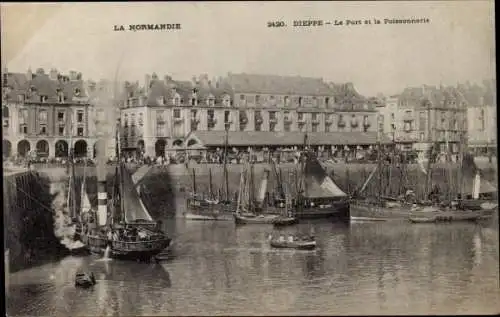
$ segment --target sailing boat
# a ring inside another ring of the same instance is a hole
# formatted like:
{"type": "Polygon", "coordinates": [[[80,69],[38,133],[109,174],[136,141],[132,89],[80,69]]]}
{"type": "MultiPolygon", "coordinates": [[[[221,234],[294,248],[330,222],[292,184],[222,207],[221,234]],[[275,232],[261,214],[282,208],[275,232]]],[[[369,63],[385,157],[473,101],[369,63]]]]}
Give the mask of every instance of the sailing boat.
{"type": "Polygon", "coordinates": [[[308,148],[307,143],[308,137],[305,133],[304,140],[304,148],[301,154],[300,163],[300,169],[297,184],[297,198],[291,201],[294,209],[294,217],[299,219],[314,218],[330,218],[344,222],[348,222],[350,217],[350,203],[348,195],[340,189],[328,175],[326,171],[317,158],[316,154],[308,148]]]}
{"type": "Polygon", "coordinates": [[[132,178],[120,156],[118,129],[116,136],[118,162],[116,172],[114,191],[110,206],[107,203],[106,181],[100,181],[98,185],[99,191],[98,195],[99,205],[96,213],[91,212],[87,219],[81,219],[81,240],[91,252],[101,254],[109,253],[110,256],[115,258],[148,260],[161,252],[170,245],[171,240],[160,228],[160,223],[153,220],[151,216],[146,209],[134,185],[132,178]],[[109,217],[107,212],[109,206],[112,211],[109,217]]]}
{"type": "Polygon", "coordinates": [[[196,189],[196,176],[194,168],[192,171],[192,176],[193,186],[192,193],[186,200],[186,211],[184,214],[185,219],[192,220],[214,220],[231,221],[233,218],[231,214],[235,207],[229,196],[228,172],[227,168],[228,146],[228,129],[226,129],[224,145],[224,155],[223,174],[224,188],[225,195],[224,199],[214,199],[212,189],[212,176],[211,169],[209,169],[209,193],[208,197],[199,194],[196,189]]]}
{"type": "MultiPolygon", "coordinates": [[[[247,162],[246,162],[243,167],[241,174],[236,210],[233,216],[236,224],[273,224],[275,220],[281,216],[274,214],[264,213],[263,205],[258,203],[254,196],[253,169],[253,165],[247,162]]],[[[265,175],[263,179],[267,179],[265,175]]]]}
{"type": "Polygon", "coordinates": [[[283,214],[274,221],[273,224],[278,227],[285,226],[293,225],[298,223],[298,218],[295,217],[291,199],[290,194],[286,185],[287,184],[282,184],[283,195],[285,196],[285,207],[283,211],[283,214]]]}

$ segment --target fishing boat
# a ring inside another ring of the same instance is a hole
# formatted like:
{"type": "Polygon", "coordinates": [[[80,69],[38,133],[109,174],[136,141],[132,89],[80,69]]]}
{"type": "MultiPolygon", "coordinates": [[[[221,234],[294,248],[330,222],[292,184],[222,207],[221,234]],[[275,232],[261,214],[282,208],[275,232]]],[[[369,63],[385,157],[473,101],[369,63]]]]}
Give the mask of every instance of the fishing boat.
{"type": "Polygon", "coordinates": [[[282,193],[285,197],[285,202],[284,200],[285,208],[282,215],[276,219],[274,220],[273,225],[276,227],[280,227],[294,225],[298,223],[299,222],[298,218],[293,215],[293,210],[291,202],[291,198],[288,190],[286,189],[288,188],[285,184],[281,182],[281,186],[282,193]]]}
{"type": "MultiPolygon", "coordinates": [[[[265,213],[260,203],[263,199],[256,199],[254,196],[255,193],[254,188],[253,165],[248,162],[245,162],[241,173],[237,203],[237,207],[233,216],[234,220],[237,225],[248,224],[274,224],[272,223],[281,216],[278,214],[273,214],[265,213]]],[[[262,196],[262,189],[259,196],[262,196]]]]}
{"type": "Polygon", "coordinates": [[[161,252],[170,245],[171,240],[161,229],[161,223],[153,220],[151,216],[146,209],[134,185],[131,175],[120,156],[120,149],[118,133],[118,128],[116,138],[118,163],[116,167],[112,198],[109,205],[107,201],[106,178],[98,180],[98,207],[97,212],[91,211],[81,218],[79,234],[81,240],[91,252],[117,258],[135,260],[148,260],[161,252]],[[111,211],[108,215],[108,207],[111,211]]]}
{"type": "MultiPolygon", "coordinates": [[[[296,173],[296,196],[292,201],[294,217],[300,219],[323,218],[329,218],[333,220],[344,222],[349,222],[350,216],[350,200],[347,194],[338,187],[328,175],[325,169],[318,160],[314,152],[308,149],[305,145],[304,149],[301,153],[300,162],[300,168],[296,173]]],[[[307,145],[307,133],[303,144],[307,145]]]]}
{"type": "Polygon", "coordinates": [[[229,196],[229,190],[227,164],[228,150],[228,132],[226,128],[225,138],[223,171],[224,187],[224,197],[221,196],[219,191],[219,197],[215,197],[213,190],[212,177],[212,172],[209,168],[209,191],[208,195],[200,195],[197,190],[196,181],[196,173],[194,167],[192,170],[192,193],[186,200],[186,210],[183,217],[187,220],[216,221],[231,221],[233,218],[232,214],[236,206],[229,196]]]}
{"type": "Polygon", "coordinates": [[[193,187],[191,195],[186,199],[186,210],[183,214],[186,220],[211,221],[233,221],[231,205],[227,200],[220,200],[215,198],[212,192],[211,169],[209,170],[210,188],[208,197],[201,195],[197,192],[195,168],[192,168],[192,177],[193,187]]]}
{"type": "Polygon", "coordinates": [[[287,249],[308,250],[312,250],[316,248],[316,242],[315,238],[311,236],[309,237],[298,237],[291,235],[286,238],[282,235],[278,237],[274,237],[271,235],[269,239],[270,246],[274,248],[287,249]]]}

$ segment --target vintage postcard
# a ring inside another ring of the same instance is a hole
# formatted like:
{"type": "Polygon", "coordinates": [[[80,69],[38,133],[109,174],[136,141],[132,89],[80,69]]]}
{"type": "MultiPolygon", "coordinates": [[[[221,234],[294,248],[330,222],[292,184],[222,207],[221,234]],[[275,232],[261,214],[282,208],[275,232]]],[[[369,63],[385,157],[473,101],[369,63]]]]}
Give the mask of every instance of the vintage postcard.
{"type": "Polygon", "coordinates": [[[1,3],[1,24],[3,196],[6,315],[13,316],[319,315],[495,314],[500,312],[499,271],[495,19],[494,1],[448,1],[211,2],[1,3]]]}

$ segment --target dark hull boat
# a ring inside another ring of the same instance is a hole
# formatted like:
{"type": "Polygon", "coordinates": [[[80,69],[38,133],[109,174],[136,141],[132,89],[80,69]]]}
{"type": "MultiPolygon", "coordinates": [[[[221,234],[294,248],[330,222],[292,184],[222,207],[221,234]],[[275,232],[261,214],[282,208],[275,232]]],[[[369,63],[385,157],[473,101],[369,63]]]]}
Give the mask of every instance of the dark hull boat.
{"type": "Polygon", "coordinates": [[[119,142],[117,142],[117,155],[119,163],[116,168],[115,179],[113,189],[112,198],[109,205],[107,199],[106,180],[98,180],[98,206],[97,211],[89,211],[80,215],[77,233],[81,241],[91,252],[115,258],[134,260],[147,260],[160,253],[165,249],[170,246],[171,240],[165,233],[160,230],[160,223],[153,220],[143,203],[136,188],[131,176],[124,163],[120,158],[120,151],[119,142]],[[111,212],[108,215],[108,208],[111,212]]]}
{"type": "Polygon", "coordinates": [[[279,217],[273,221],[273,225],[277,227],[288,226],[297,224],[299,222],[298,218],[294,217],[290,217],[282,216],[283,217],[279,217]]]}
{"type": "MultiPolygon", "coordinates": [[[[341,189],[335,183],[327,173],[325,169],[318,160],[314,152],[306,150],[301,153],[301,166],[296,187],[296,197],[291,204],[294,206],[293,213],[294,217],[301,219],[308,219],[327,218],[334,221],[348,223],[350,219],[350,201],[348,195],[341,189]]],[[[305,142],[307,145],[307,135],[305,142]]]]}
{"type": "Polygon", "coordinates": [[[422,210],[412,211],[409,216],[409,220],[414,223],[420,223],[424,222],[428,223],[435,222],[433,223],[442,222],[462,222],[483,220],[483,219],[492,217],[495,209],[487,210],[481,210],[475,211],[465,210],[452,210],[440,209],[438,210],[422,210]]]}
{"type": "Polygon", "coordinates": [[[185,220],[206,221],[232,221],[233,219],[232,213],[235,209],[235,204],[230,202],[225,202],[213,201],[205,199],[198,197],[191,197],[187,199],[187,205],[186,207],[187,211],[183,213],[185,220]]]}
{"type": "Polygon", "coordinates": [[[350,208],[350,219],[356,221],[405,221],[408,219],[409,213],[412,207],[409,205],[396,202],[382,202],[382,203],[357,200],[351,203],[350,208]]]}

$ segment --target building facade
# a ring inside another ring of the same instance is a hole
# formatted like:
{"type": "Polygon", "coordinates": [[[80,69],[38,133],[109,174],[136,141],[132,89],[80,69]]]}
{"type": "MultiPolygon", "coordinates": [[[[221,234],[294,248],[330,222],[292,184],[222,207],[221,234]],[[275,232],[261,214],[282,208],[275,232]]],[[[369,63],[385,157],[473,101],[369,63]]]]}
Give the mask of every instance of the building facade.
{"type": "Polygon", "coordinates": [[[488,155],[492,152],[496,152],[497,143],[497,117],[495,83],[486,81],[483,86],[466,84],[458,86],[467,99],[468,105],[467,109],[468,145],[477,155],[488,155]]]}
{"type": "Polygon", "coordinates": [[[387,99],[384,109],[379,112],[384,121],[384,131],[397,145],[401,150],[415,150],[423,154],[427,155],[429,149],[432,144],[439,143],[441,152],[458,153],[462,138],[467,133],[467,101],[463,94],[455,87],[437,87],[423,85],[425,86],[414,88],[406,88],[399,96],[387,99]]]}
{"type": "Polygon", "coordinates": [[[77,156],[85,156],[93,151],[93,142],[89,115],[91,111],[88,96],[80,73],[72,71],[66,77],[53,68],[48,74],[40,67],[35,73],[29,70],[25,73],[13,73],[4,68],[2,76],[3,157],[34,155],[47,158],[60,157],[66,157],[71,146],[77,156]]]}
{"type": "MultiPolygon", "coordinates": [[[[201,131],[216,133],[227,130],[229,134],[239,135],[243,132],[264,132],[285,133],[289,132],[316,133],[328,132],[355,133],[359,138],[359,144],[373,144],[373,135],[377,130],[377,114],[375,108],[355,92],[353,85],[329,85],[320,79],[312,78],[241,74],[230,74],[225,78],[210,80],[205,74],[189,82],[175,81],[168,76],[160,79],[156,74],[146,76],[144,88],[137,83],[126,83],[121,115],[122,150],[153,156],[164,156],[168,151],[175,151],[189,147],[186,141],[191,134],[201,131]]],[[[301,144],[304,140],[297,140],[297,144],[301,144]]]]}

